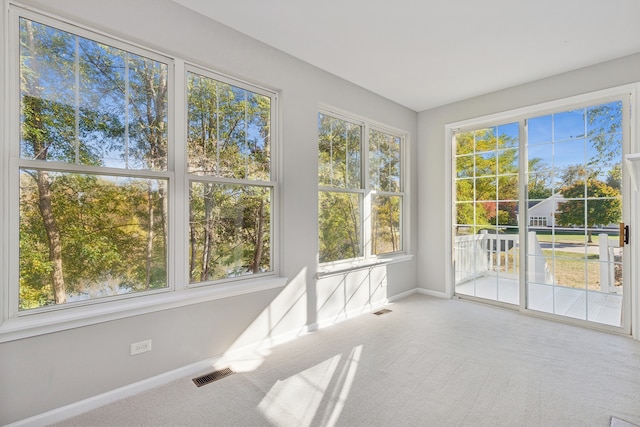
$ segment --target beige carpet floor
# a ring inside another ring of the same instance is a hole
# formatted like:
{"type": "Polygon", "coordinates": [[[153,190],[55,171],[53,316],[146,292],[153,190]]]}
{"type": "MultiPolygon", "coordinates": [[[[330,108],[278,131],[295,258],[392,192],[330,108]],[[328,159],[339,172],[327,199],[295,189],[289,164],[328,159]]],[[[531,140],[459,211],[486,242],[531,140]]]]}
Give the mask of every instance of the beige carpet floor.
{"type": "Polygon", "coordinates": [[[368,314],[321,330],[275,348],[269,352],[232,363],[235,374],[199,388],[186,378],[95,410],[64,422],[60,426],[487,426],[610,426],[612,416],[640,426],[640,343],[627,337],[582,328],[524,315],[513,311],[461,300],[446,300],[420,295],[414,295],[387,306],[392,312],[379,316],[368,314]]]}

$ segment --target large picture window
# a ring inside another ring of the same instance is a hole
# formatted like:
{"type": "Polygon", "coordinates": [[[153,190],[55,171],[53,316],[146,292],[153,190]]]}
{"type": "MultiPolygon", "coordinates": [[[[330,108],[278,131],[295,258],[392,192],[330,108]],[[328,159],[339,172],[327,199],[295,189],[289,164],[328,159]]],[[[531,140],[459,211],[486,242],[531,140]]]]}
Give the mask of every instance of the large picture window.
{"type": "Polygon", "coordinates": [[[167,288],[168,168],[168,62],[130,52],[22,17],[19,23],[20,54],[19,223],[19,309],[24,310],[107,296],[167,288]]]}
{"type": "Polygon", "coordinates": [[[190,254],[189,281],[195,283],[272,271],[271,242],[271,208],[275,184],[271,179],[271,98],[256,91],[234,85],[194,72],[188,72],[188,170],[190,182],[190,232],[189,236],[190,254]]]}
{"type": "MultiPolygon", "coordinates": [[[[155,307],[196,298],[225,296],[225,291],[206,291],[203,285],[219,284],[259,276],[275,276],[273,281],[244,282],[243,292],[284,283],[276,277],[274,216],[277,212],[276,139],[277,95],[273,92],[53,18],[12,6],[10,13],[11,70],[8,74],[12,91],[6,105],[11,119],[5,159],[9,188],[3,191],[8,209],[4,265],[10,267],[2,295],[9,295],[0,308],[0,326],[9,319],[25,319],[27,315],[42,313],[39,319],[48,319],[68,308],[109,301],[115,304],[101,313],[124,312],[129,307],[155,307]],[[195,286],[201,287],[198,292],[179,292],[195,286]],[[154,296],[133,302],[130,296],[154,296]]],[[[92,317],[88,309],[72,316],[92,317]]],[[[223,288],[235,292],[232,284],[223,288]]]]}
{"type": "Polygon", "coordinates": [[[365,121],[353,119],[329,112],[320,112],[318,118],[319,172],[319,263],[331,263],[368,258],[376,256],[403,252],[402,211],[403,202],[402,155],[404,136],[400,133],[376,127],[365,121]]]}

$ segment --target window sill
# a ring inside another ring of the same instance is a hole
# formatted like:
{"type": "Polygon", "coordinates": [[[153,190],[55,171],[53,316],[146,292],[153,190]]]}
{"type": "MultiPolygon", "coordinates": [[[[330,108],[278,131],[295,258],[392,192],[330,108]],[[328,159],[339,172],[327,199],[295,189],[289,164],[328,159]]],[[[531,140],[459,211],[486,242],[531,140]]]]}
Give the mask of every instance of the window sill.
{"type": "Polygon", "coordinates": [[[33,314],[7,319],[0,327],[0,343],[51,333],[139,315],[221,299],[284,287],[288,280],[283,277],[269,277],[262,279],[258,279],[228,284],[186,289],[186,290],[136,297],[124,300],[86,305],[74,308],[63,309],[51,312],[33,314]]]}
{"type": "Polygon", "coordinates": [[[319,267],[317,274],[318,279],[329,276],[347,273],[353,271],[385,265],[410,261],[413,259],[413,255],[403,254],[397,254],[388,256],[366,260],[360,260],[351,262],[319,267]]]}

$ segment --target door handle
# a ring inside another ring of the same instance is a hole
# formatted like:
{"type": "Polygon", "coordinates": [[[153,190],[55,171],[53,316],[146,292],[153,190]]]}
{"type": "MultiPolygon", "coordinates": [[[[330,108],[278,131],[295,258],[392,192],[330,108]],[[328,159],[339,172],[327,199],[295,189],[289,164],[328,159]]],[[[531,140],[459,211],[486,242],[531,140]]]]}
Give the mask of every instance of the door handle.
{"type": "Polygon", "coordinates": [[[623,248],[624,244],[629,244],[629,226],[627,225],[623,222],[620,223],[619,234],[619,246],[623,248]]]}

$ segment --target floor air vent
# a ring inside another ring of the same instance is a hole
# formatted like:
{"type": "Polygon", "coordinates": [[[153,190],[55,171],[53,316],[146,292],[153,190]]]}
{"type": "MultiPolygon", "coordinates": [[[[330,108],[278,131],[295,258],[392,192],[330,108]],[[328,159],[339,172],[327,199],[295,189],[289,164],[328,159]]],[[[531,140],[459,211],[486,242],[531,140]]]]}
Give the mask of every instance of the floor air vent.
{"type": "Polygon", "coordinates": [[[385,314],[391,312],[392,312],[392,310],[386,309],[382,309],[380,310],[375,312],[372,314],[379,315],[385,314]]]}
{"type": "Polygon", "coordinates": [[[223,368],[225,369],[218,370],[201,376],[193,379],[193,382],[199,387],[216,381],[235,373],[234,371],[229,368],[223,368]]]}

